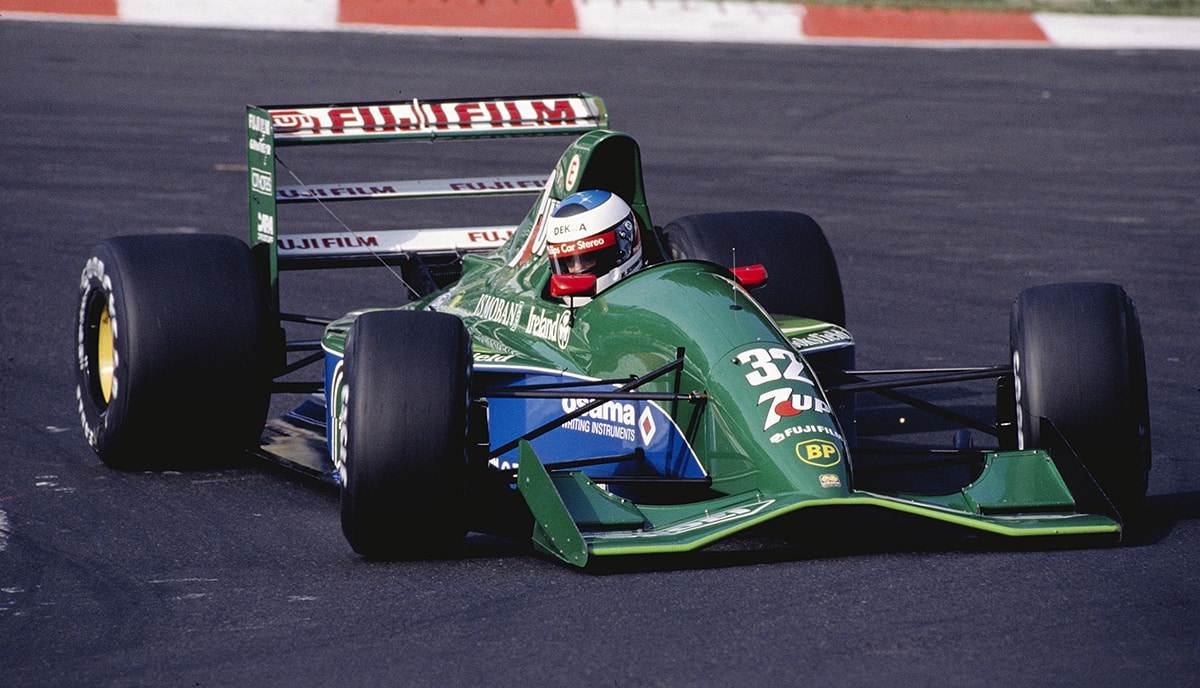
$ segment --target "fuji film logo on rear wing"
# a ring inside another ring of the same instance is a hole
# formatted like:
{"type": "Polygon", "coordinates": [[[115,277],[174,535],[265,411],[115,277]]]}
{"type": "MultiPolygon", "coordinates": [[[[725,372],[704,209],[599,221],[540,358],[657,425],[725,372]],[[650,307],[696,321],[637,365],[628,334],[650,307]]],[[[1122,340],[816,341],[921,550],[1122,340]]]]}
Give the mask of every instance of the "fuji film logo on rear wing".
{"type": "Polygon", "coordinates": [[[274,109],[270,111],[276,137],[282,140],[351,136],[355,137],[452,134],[456,132],[489,133],[510,133],[520,130],[571,130],[581,127],[594,127],[602,121],[603,115],[587,98],[572,96],[545,98],[483,100],[471,101],[414,101],[402,103],[378,103],[325,107],[305,107],[289,109],[274,109]]]}

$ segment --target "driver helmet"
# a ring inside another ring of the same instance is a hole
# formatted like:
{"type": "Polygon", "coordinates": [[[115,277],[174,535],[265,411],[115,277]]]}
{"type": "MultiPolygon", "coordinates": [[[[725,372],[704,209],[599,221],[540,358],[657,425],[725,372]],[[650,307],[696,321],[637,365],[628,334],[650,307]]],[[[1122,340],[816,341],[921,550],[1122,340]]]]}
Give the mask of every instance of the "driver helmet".
{"type": "Polygon", "coordinates": [[[642,267],[642,255],[639,227],[636,218],[628,204],[617,195],[604,190],[588,190],[572,194],[563,199],[551,214],[547,242],[547,251],[553,272],[557,274],[591,274],[597,277],[596,294],[642,267]]]}

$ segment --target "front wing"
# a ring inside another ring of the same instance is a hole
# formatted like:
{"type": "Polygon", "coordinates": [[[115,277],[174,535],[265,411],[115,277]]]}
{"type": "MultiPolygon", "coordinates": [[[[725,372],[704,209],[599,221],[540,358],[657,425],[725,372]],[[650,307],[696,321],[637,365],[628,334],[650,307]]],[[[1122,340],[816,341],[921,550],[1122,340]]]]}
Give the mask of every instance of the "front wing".
{"type": "Polygon", "coordinates": [[[956,493],[933,496],[882,494],[852,489],[845,497],[818,499],[795,493],[768,494],[757,491],[682,505],[640,505],[612,494],[579,471],[548,473],[528,442],[521,442],[517,484],[534,517],[533,543],[539,550],[572,565],[584,567],[592,556],[677,553],[695,550],[765,522],[803,509],[821,507],[873,507],[922,517],[981,532],[1014,537],[1109,535],[1119,539],[1123,524],[1115,513],[1084,513],[1051,455],[1043,450],[989,453],[981,477],[956,493]]]}

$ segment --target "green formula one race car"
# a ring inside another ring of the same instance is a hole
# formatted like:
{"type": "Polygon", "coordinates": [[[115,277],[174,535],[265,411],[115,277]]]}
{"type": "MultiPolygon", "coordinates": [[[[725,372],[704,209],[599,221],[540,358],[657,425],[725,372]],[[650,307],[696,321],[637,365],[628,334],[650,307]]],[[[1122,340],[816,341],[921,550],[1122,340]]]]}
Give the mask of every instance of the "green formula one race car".
{"type": "Polygon", "coordinates": [[[247,108],[251,245],[220,235],[125,236],[97,246],[82,273],[78,322],[78,406],[87,440],[105,463],[124,470],[202,464],[206,457],[245,450],[339,485],[343,532],[354,551],[373,559],[426,557],[452,552],[471,531],[531,541],[537,550],[577,566],[611,555],[685,552],[769,523],[803,546],[808,532],[787,527],[801,513],[832,509],[928,519],[972,532],[1014,537],[1093,536],[1119,541],[1124,518],[1144,497],[1150,465],[1150,432],[1142,340],[1135,308],[1120,286],[1096,283],[1052,284],[1022,291],[1011,311],[1011,360],[993,366],[877,371],[856,369],[837,265],[821,228],[806,214],[764,211],[693,215],[656,227],[644,194],[639,147],[629,135],[610,130],[604,101],[587,93],[527,97],[247,108]],[[285,185],[279,149],[383,141],[501,140],[553,135],[574,137],[548,174],[285,185]],[[484,197],[531,193],[533,206],[517,225],[403,229],[283,233],[278,222],[283,205],[372,200],[484,197]],[[330,320],[281,309],[280,277],[290,271],[349,268],[386,264],[412,293],[402,307],[358,310],[330,320]],[[914,446],[868,436],[869,398],[912,407],[958,429],[944,446],[914,446]],[[913,389],[981,382],[996,399],[994,416],[983,420],[921,399],[913,389]],[[301,394],[295,409],[266,422],[272,394],[301,394]],[[296,379],[319,364],[321,379],[296,379]],[[305,327],[320,327],[320,336],[294,336],[305,327]]]}

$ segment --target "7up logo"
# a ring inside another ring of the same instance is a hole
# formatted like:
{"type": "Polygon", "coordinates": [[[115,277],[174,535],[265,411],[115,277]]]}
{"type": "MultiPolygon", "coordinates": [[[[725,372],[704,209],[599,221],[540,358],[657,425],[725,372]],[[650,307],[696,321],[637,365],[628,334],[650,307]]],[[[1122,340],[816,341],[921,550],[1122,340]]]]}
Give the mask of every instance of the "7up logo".
{"type": "Polygon", "coordinates": [[[770,402],[763,430],[766,431],[785,418],[797,416],[806,411],[811,410],[826,414],[832,412],[829,404],[823,400],[807,394],[795,394],[791,388],[782,388],[765,392],[759,397],[758,405],[770,402]]]}

